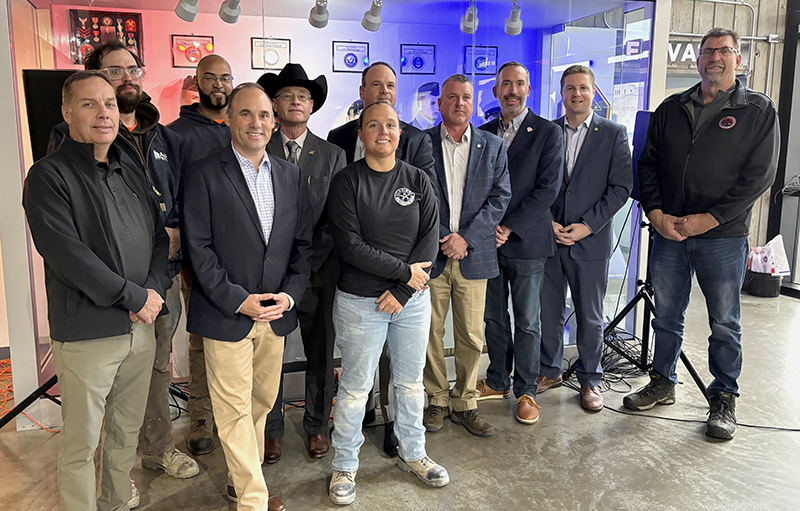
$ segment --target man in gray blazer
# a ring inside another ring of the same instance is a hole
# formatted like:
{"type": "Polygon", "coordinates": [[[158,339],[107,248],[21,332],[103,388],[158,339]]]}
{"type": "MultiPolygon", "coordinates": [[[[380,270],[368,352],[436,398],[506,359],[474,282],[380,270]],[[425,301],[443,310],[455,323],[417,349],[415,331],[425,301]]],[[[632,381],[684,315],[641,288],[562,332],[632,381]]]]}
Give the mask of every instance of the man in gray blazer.
{"type": "MultiPolygon", "coordinates": [[[[304,429],[308,437],[307,452],[313,458],[322,458],[327,454],[329,446],[327,432],[333,397],[334,379],[333,357],[334,335],[332,312],[338,274],[338,258],[327,221],[323,213],[330,182],[334,174],[345,166],[345,154],[342,149],[314,135],[306,126],[310,115],[321,108],[327,96],[327,82],[324,74],[311,81],[300,64],[289,63],[278,74],[266,73],[257,81],[272,99],[281,130],[272,136],[266,149],[269,154],[289,161],[300,167],[302,178],[307,182],[311,207],[311,216],[314,227],[309,285],[298,305],[298,316],[306,360],[304,429]]],[[[266,423],[265,462],[275,464],[281,457],[281,438],[284,430],[283,409],[283,377],[275,404],[269,414],[266,423]]]]}
{"type": "Polygon", "coordinates": [[[501,220],[511,196],[505,145],[502,139],[490,133],[475,129],[470,122],[473,111],[473,87],[470,79],[461,73],[446,78],[439,101],[443,122],[427,131],[432,140],[440,208],[439,235],[440,248],[428,283],[431,293],[432,315],[426,365],[423,380],[430,405],[423,416],[423,424],[429,433],[442,429],[444,418],[449,415],[452,421],[463,425],[473,435],[484,437],[494,434],[494,428],[478,412],[476,382],[483,345],[483,325],[487,280],[499,275],[494,228],[501,220]],[[451,394],[443,348],[444,324],[452,298],[455,349],[456,383],[451,394]],[[453,412],[448,407],[452,400],[453,412]]]}
{"type": "Polygon", "coordinates": [[[595,78],[589,67],[574,65],[565,70],[561,79],[561,93],[566,115],[555,122],[563,129],[566,152],[564,179],[558,196],[551,208],[553,229],[557,245],[555,254],[547,259],[543,281],[541,310],[542,330],[540,375],[537,381],[539,393],[561,385],[566,293],[567,284],[571,290],[577,325],[577,346],[579,354],[576,373],[581,387],[581,404],[587,411],[600,411],[604,405],[599,386],[602,380],[603,308],[609,261],[614,247],[613,216],[626,202],[632,187],[631,156],[626,127],[592,113],[592,104],[595,93],[595,78]]]}

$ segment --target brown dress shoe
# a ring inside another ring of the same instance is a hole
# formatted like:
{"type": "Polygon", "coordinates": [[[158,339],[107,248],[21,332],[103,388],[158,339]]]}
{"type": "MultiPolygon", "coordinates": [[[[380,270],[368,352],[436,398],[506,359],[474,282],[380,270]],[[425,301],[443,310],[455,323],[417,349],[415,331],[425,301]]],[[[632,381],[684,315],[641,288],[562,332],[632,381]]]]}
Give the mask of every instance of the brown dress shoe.
{"type": "Polygon", "coordinates": [[[516,420],[520,423],[530,425],[534,424],[538,421],[541,408],[535,401],[532,396],[525,394],[518,399],[518,404],[516,416],[516,420]]]}
{"type": "Polygon", "coordinates": [[[311,458],[323,458],[328,453],[329,445],[327,435],[322,434],[308,435],[308,445],[307,452],[311,458]]]}
{"type": "Polygon", "coordinates": [[[283,503],[280,498],[274,495],[270,495],[268,499],[268,511],[284,511],[285,507],[283,503]]]}
{"type": "Polygon", "coordinates": [[[561,375],[558,375],[556,379],[549,378],[541,374],[536,380],[537,386],[537,395],[551,388],[561,387],[563,380],[561,375]]]}
{"type": "Polygon", "coordinates": [[[480,401],[490,399],[508,399],[511,393],[510,389],[503,391],[498,391],[490,387],[486,381],[487,380],[478,380],[476,385],[476,389],[479,394],[476,400],[480,401]]]}
{"type": "Polygon", "coordinates": [[[586,410],[595,412],[600,411],[603,407],[603,399],[599,387],[593,386],[581,386],[581,405],[586,410]]]}
{"type": "Polygon", "coordinates": [[[282,454],[281,447],[281,439],[274,439],[268,438],[265,439],[264,452],[264,463],[270,464],[274,464],[280,460],[282,454]]]}

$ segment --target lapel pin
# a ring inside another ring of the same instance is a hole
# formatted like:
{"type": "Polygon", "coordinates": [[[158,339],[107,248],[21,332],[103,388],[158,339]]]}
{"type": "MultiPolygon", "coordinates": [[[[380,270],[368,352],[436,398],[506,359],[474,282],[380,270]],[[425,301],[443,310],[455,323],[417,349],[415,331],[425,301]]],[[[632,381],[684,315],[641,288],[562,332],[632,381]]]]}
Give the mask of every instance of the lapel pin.
{"type": "Polygon", "coordinates": [[[313,155],[315,152],[315,150],[310,150],[308,154],[311,155],[313,155]]]}
{"type": "Polygon", "coordinates": [[[532,127],[527,127],[527,132],[532,132],[532,130],[533,132],[532,127]]]}
{"type": "Polygon", "coordinates": [[[481,148],[481,145],[479,144],[477,144],[477,148],[481,148]]]}
{"type": "Polygon", "coordinates": [[[595,132],[599,131],[599,129],[600,128],[596,127],[594,129],[595,132]]]}

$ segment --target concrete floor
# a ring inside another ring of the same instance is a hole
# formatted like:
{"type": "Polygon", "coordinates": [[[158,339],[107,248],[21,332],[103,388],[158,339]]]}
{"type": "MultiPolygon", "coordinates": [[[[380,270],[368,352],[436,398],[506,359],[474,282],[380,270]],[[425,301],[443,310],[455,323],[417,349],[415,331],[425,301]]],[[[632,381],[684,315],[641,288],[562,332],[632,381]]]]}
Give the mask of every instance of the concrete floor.
{"type": "MultiPolygon", "coordinates": [[[[381,453],[382,427],[372,428],[362,449],[354,510],[654,510],[800,510],[800,433],[740,427],[733,442],[710,441],[703,434],[707,408],[685,369],[679,364],[679,375],[685,383],[678,388],[678,403],[656,408],[649,414],[685,420],[681,422],[619,414],[624,390],[605,393],[606,409],[595,415],[581,410],[574,391],[568,388],[553,389],[541,395],[542,415],[538,426],[522,426],[513,419],[513,401],[481,402],[480,409],[497,430],[496,436],[484,439],[471,436],[464,428],[447,421],[442,431],[428,435],[428,454],[450,471],[451,483],[442,489],[428,488],[394,466],[394,461],[381,453]]],[[[800,301],[784,297],[767,299],[743,296],[744,360],[738,415],[739,423],[800,428],[800,410],[793,385],[800,375],[800,301]]],[[[0,434],[0,510],[57,510],[56,436],[42,431],[17,432],[9,425],[0,434]]],[[[282,461],[264,469],[270,489],[283,499],[289,510],[335,509],[327,497],[327,486],[330,475],[330,455],[322,460],[309,460],[302,444],[301,410],[288,410],[282,461]]],[[[226,475],[221,449],[197,458],[202,472],[190,480],[174,480],[160,473],[135,467],[132,475],[142,493],[141,510],[235,510],[224,498],[226,475]]],[[[707,323],[701,295],[697,289],[687,320],[685,350],[707,383],[711,381],[706,368],[707,323]]],[[[181,450],[187,424],[184,417],[175,422],[174,434],[181,450]]],[[[635,388],[647,382],[644,377],[629,382],[635,388]]]]}

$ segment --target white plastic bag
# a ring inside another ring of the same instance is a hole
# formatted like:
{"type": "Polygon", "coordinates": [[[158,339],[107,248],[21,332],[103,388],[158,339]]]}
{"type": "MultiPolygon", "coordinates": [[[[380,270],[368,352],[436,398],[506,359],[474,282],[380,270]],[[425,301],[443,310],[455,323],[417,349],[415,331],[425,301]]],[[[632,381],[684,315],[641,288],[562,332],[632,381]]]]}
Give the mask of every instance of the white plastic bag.
{"type": "Polygon", "coordinates": [[[776,275],[788,275],[790,271],[782,236],[779,234],[763,247],[752,247],[748,256],[748,261],[747,266],[750,271],[758,273],[764,273],[776,275]]]}

